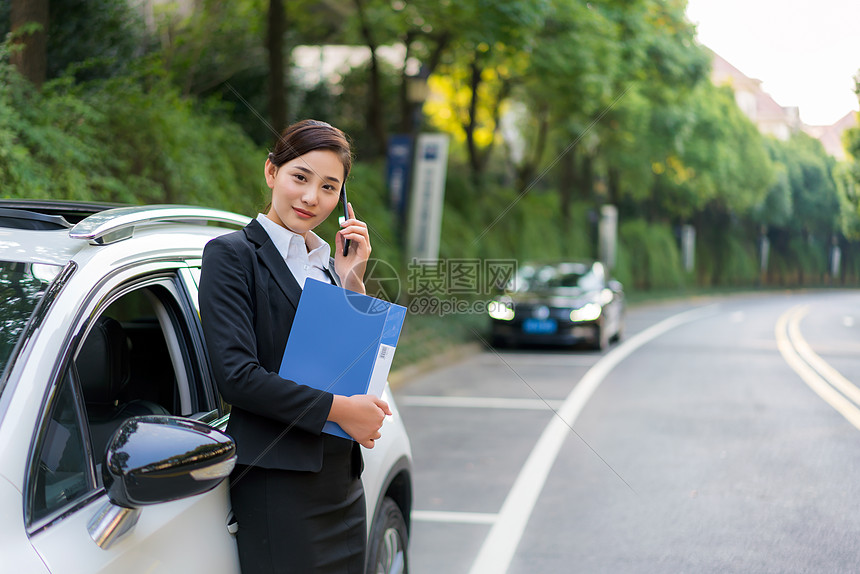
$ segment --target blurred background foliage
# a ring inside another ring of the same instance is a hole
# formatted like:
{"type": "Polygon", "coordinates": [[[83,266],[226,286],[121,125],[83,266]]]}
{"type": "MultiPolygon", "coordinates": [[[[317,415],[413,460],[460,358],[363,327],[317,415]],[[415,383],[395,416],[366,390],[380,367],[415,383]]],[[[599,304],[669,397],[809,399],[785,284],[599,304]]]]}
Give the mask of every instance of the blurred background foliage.
{"type": "MultiPolygon", "coordinates": [[[[352,203],[371,225],[374,255],[406,275],[400,219],[390,208],[385,183],[385,150],[390,134],[444,131],[452,136],[440,257],[448,258],[563,259],[596,257],[598,210],[608,202],[619,208],[619,247],[615,275],[632,291],[750,286],[857,285],[860,280],[860,145],[860,129],[847,132],[844,140],[851,159],[838,164],[817,141],[801,133],[784,142],[762,135],[739,109],[730,90],[709,82],[710,53],[695,41],[695,30],[684,17],[685,0],[349,0],[144,0],[14,0],[0,4],[0,31],[6,38],[0,49],[0,196],[140,203],[174,202],[216,206],[252,215],[267,202],[261,164],[278,131],[293,120],[315,116],[349,132],[358,161],[350,178],[352,203]],[[319,68],[297,65],[299,50],[319,46],[363,47],[364,57],[325,76],[319,68]],[[683,224],[696,227],[695,271],[682,267],[678,238],[683,224]],[[422,78],[430,85],[430,97],[417,104],[409,99],[410,83],[422,78]],[[842,270],[838,277],[829,276],[831,246],[841,246],[842,270]],[[769,240],[769,263],[762,270],[760,255],[763,238],[769,240]],[[400,59],[382,56],[392,46],[400,59]]],[[[334,234],[334,221],[321,230],[326,237],[334,234]]]]}

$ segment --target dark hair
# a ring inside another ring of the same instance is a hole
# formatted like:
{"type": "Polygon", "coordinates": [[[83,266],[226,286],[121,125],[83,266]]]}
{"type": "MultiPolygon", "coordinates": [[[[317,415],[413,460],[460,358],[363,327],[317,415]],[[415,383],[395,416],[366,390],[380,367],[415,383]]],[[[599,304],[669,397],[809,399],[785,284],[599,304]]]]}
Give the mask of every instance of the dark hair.
{"type": "Polygon", "coordinates": [[[318,150],[327,150],[335,152],[343,164],[344,170],[344,183],[349,174],[352,164],[352,154],[348,137],[340,130],[327,123],[318,120],[306,119],[290,125],[281,133],[274,150],[268,157],[272,164],[278,167],[298,157],[310,152],[318,150]]]}

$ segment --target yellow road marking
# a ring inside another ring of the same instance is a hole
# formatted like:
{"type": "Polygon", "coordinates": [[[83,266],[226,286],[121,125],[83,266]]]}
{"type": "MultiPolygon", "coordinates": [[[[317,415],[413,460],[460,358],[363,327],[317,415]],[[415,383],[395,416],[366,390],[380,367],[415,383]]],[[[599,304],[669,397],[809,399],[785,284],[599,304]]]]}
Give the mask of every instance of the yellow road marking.
{"type": "Polygon", "coordinates": [[[857,406],[860,402],[860,390],[817,355],[801,336],[799,323],[808,312],[808,305],[792,307],[778,319],[775,330],[778,349],[786,362],[814,392],[841,414],[860,431],[860,410],[857,406]]]}

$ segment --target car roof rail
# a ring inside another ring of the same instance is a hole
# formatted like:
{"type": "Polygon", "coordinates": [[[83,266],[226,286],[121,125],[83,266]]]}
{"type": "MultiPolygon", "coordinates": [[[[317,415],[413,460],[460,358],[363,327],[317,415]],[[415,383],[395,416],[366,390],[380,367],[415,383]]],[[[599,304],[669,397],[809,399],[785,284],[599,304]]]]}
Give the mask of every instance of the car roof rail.
{"type": "Polygon", "coordinates": [[[130,204],[89,201],[81,201],[46,199],[5,198],[0,200],[0,208],[26,210],[43,214],[61,216],[73,225],[90,215],[108,209],[127,206],[130,204]]]}
{"type": "Polygon", "coordinates": [[[182,205],[166,205],[133,206],[110,209],[93,214],[77,223],[69,232],[69,236],[74,239],[83,239],[94,245],[104,245],[130,238],[136,226],[149,223],[176,222],[205,224],[220,223],[243,227],[252,220],[246,216],[210,208],[182,205]]]}
{"type": "Polygon", "coordinates": [[[23,209],[16,209],[0,207],[0,227],[5,227],[18,229],[41,230],[70,229],[72,226],[62,215],[53,215],[41,213],[23,209]]]}

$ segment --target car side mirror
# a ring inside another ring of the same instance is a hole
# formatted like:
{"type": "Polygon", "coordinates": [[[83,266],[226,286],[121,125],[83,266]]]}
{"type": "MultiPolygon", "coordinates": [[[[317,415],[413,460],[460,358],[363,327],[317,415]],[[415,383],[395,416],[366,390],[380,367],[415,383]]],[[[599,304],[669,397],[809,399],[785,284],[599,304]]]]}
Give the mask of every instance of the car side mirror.
{"type": "Polygon", "coordinates": [[[106,550],[134,527],[140,515],[140,507],[185,498],[212,490],[231,474],[236,462],[236,444],[230,436],[198,421],[178,417],[149,415],[130,418],[122,423],[109,442],[102,467],[103,481],[109,499],[87,525],[89,534],[99,547],[106,550]]]}
{"type": "Polygon", "coordinates": [[[129,418],[121,425],[109,442],[102,471],[105,488],[112,503],[128,508],[132,508],[175,500],[206,492],[216,487],[234,468],[236,460],[236,443],[226,434],[198,421],[177,417],[149,415],[129,418]]]}

